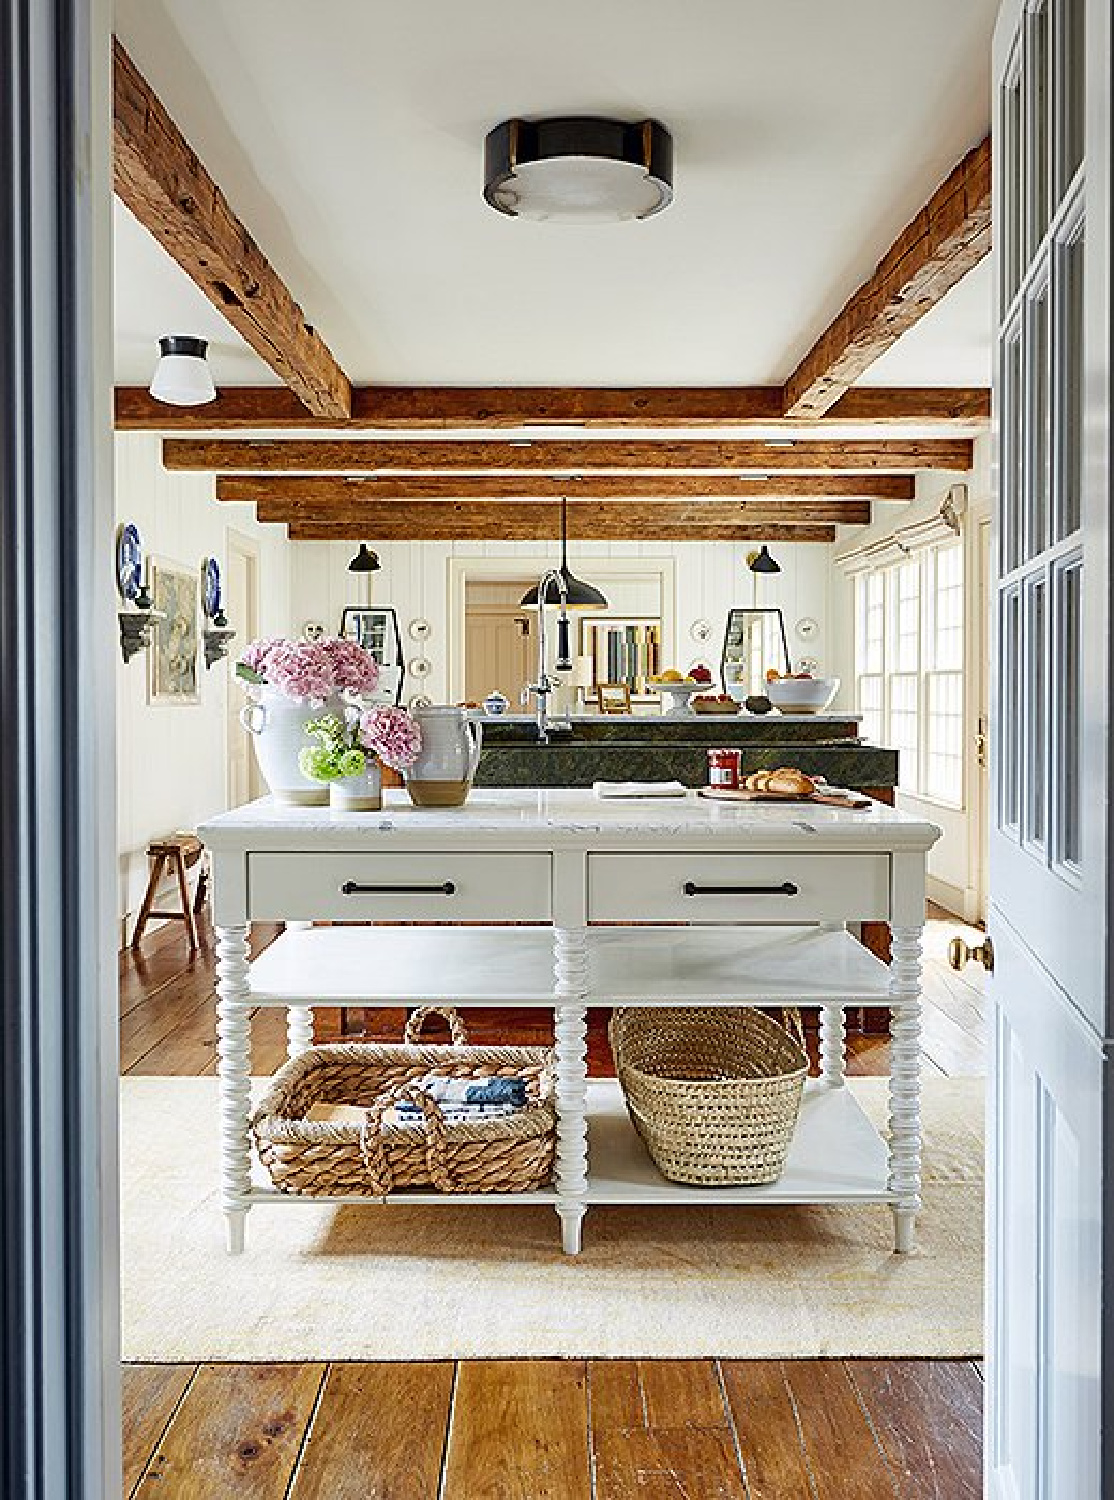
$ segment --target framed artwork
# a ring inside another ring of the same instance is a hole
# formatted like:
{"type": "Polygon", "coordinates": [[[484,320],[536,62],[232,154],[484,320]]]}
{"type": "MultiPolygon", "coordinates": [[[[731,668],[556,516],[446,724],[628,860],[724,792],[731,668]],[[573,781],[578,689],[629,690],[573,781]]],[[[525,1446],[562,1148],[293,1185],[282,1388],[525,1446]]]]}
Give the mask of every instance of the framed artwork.
{"type": "Polygon", "coordinates": [[[595,689],[598,708],[602,714],[627,714],[631,712],[631,696],[630,687],[627,682],[598,682],[595,689]]]}
{"type": "Polygon", "coordinates": [[[198,644],[199,574],[195,571],[170,562],[151,560],[151,572],[154,609],[163,616],[154,623],[152,644],[149,651],[149,682],[148,701],[153,704],[195,704],[199,701],[198,686],[198,644]]]}

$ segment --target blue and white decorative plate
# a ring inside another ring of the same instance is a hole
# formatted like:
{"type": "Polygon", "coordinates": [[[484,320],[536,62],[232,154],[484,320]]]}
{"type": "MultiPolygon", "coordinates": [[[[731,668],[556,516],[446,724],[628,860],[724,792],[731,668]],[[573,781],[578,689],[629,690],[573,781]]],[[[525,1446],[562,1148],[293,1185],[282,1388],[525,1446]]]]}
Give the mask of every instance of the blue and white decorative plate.
{"type": "Polygon", "coordinates": [[[127,601],[134,601],[140,590],[143,570],[143,546],[139,531],[134,523],[125,523],[118,528],[116,543],[116,581],[121,597],[127,601]]]}
{"type": "Polygon", "coordinates": [[[221,609],[221,578],[219,564],[215,558],[210,557],[204,560],[201,571],[202,593],[202,606],[206,617],[212,619],[221,609]]]}

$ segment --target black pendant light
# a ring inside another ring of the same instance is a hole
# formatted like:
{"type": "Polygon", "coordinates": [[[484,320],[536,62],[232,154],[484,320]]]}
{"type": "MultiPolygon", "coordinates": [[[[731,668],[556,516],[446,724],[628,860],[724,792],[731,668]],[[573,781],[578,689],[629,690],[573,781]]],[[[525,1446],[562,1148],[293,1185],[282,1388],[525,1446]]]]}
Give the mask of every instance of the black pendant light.
{"type": "MultiPolygon", "coordinates": [[[[563,602],[556,582],[551,577],[546,586],[544,604],[556,606],[562,603],[569,609],[591,610],[608,608],[608,601],[600,591],[590,584],[572,575],[567,562],[567,497],[561,499],[561,562],[558,570],[565,584],[567,596],[563,602]]],[[[521,608],[538,607],[538,585],[533,585],[519,603],[521,608]]]]}
{"type": "Polygon", "coordinates": [[[369,550],[366,543],[361,542],[357,553],[348,564],[348,570],[357,573],[369,573],[379,570],[381,566],[377,554],[369,550]]]}
{"type": "Polygon", "coordinates": [[[747,560],[748,566],[752,572],[768,574],[781,573],[781,566],[769,553],[767,545],[763,544],[758,552],[750,554],[747,560]]]}

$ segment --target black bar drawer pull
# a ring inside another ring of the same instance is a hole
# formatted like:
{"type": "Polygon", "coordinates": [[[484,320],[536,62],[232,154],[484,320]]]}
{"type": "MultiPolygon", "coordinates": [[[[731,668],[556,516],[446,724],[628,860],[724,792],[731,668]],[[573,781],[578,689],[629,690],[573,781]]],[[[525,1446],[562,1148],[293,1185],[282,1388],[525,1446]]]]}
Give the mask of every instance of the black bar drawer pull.
{"type": "Polygon", "coordinates": [[[340,894],[347,896],[359,894],[383,895],[394,894],[435,895],[453,896],[457,888],[452,880],[437,884],[365,884],[350,880],[340,885],[340,894]]]}
{"type": "Polygon", "coordinates": [[[681,888],[685,896],[712,895],[718,896],[729,895],[782,895],[791,897],[799,894],[799,887],[794,883],[787,881],[777,885],[724,885],[704,886],[698,885],[692,881],[686,881],[681,888]]]}

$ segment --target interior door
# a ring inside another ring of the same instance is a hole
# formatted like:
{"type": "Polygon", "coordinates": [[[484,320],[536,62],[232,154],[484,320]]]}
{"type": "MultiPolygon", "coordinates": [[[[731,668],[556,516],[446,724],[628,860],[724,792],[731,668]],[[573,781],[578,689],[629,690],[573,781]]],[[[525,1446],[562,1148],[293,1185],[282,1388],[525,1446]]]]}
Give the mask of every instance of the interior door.
{"type": "Polygon", "coordinates": [[[988,903],[988,841],[991,798],[989,771],[989,744],[993,679],[992,642],[996,568],[990,520],[984,520],[978,526],[976,537],[976,564],[979,585],[978,589],[976,722],[974,758],[976,825],[975,835],[976,865],[974,881],[976,896],[975,921],[986,925],[988,903]]]}
{"type": "Polygon", "coordinates": [[[1006,0],[995,35],[995,251],[999,270],[995,399],[1000,445],[995,544],[996,691],[991,753],[989,920],[995,971],[990,1123],[987,1490],[1012,1500],[1096,1500],[1109,1493],[1112,1475],[1103,1447],[1103,1133],[1110,1025],[1107,1009],[1109,567],[1108,563],[1110,298],[1109,195],[1110,155],[1110,9],[1108,0],[1006,0]]]}

